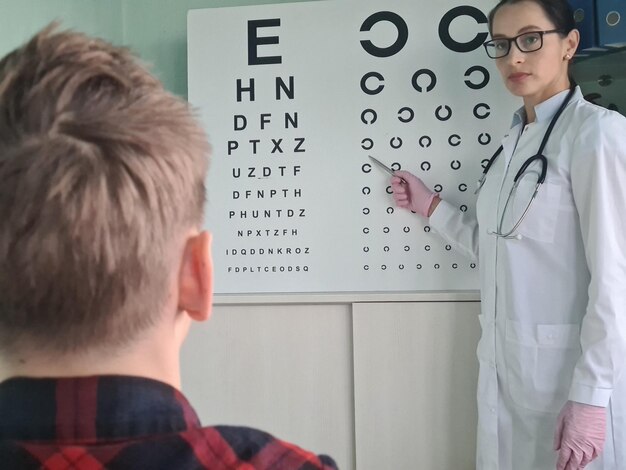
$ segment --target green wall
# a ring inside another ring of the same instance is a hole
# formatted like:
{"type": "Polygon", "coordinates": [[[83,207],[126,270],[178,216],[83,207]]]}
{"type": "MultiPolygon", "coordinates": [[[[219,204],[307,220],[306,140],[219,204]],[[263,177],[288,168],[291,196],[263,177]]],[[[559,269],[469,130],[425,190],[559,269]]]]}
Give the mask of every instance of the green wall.
{"type": "Polygon", "coordinates": [[[59,20],[64,27],[78,30],[119,43],[123,37],[122,20],[122,0],[0,0],[0,56],[3,56],[26,41],[37,31],[54,20],[59,20]]]}
{"type": "Polygon", "coordinates": [[[294,2],[308,0],[0,0],[0,57],[23,43],[38,30],[53,20],[59,20],[64,27],[79,30],[130,47],[147,62],[152,64],[152,69],[169,90],[186,98],[187,94],[187,62],[186,29],[187,13],[189,9],[216,7],[236,6],[294,2]]]}

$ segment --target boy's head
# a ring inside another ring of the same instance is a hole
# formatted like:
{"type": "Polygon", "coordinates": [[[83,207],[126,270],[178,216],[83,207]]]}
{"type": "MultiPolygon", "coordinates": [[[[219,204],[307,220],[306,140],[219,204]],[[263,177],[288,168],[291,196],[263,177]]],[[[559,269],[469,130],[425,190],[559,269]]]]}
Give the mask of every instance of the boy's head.
{"type": "Polygon", "coordinates": [[[186,103],[165,91],[160,83],[126,50],[75,32],[57,32],[50,26],[0,61],[0,349],[9,356],[23,347],[64,354],[96,347],[121,347],[136,338],[158,320],[171,295],[170,283],[178,276],[186,234],[201,225],[209,147],[204,133],[186,103]]]}

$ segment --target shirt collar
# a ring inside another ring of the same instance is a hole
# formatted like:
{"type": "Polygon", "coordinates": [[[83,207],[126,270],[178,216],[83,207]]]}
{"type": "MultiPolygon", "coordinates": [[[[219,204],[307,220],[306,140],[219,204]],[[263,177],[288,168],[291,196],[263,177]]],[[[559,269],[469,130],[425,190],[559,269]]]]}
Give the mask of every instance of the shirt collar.
{"type": "MultiPolygon", "coordinates": [[[[569,92],[569,89],[560,92],[535,106],[536,121],[538,123],[550,120],[556,113],[558,109],[569,92]]],[[[514,114],[511,126],[512,128],[520,124],[524,124],[526,121],[526,114],[525,109],[522,105],[514,114]]],[[[578,86],[576,86],[576,90],[571,100],[572,102],[583,98],[582,92],[578,86]]]]}
{"type": "Polygon", "coordinates": [[[24,440],[89,441],[104,439],[123,439],[157,434],[181,432],[200,425],[197,416],[184,396],[176,389],[166,384],[146,378],[123,376],[94,376],[73,378],[12,378],[0,384],[0,439],[24,440]]]}

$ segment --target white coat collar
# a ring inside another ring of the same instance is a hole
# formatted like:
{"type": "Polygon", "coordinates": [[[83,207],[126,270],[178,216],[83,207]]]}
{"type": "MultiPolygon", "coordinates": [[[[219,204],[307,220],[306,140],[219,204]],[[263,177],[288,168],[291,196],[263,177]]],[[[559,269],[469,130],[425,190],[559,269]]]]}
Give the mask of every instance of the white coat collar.
{"type": "MultiPolygon", "coordinates": [[[[567,95],[570,90],[565,90],[560,92],[536,106],[535,107],[536,122],[542,122],[551,119],[556,113],[559,107],[567,95]]],[[[524,123],[526,119],[526,113],[523,106],[514,113],[511,128],[524,123]]],[[[571,101],[576,101],[583,98],[583,96],[579,86],[577,86],[571,101]]]]}

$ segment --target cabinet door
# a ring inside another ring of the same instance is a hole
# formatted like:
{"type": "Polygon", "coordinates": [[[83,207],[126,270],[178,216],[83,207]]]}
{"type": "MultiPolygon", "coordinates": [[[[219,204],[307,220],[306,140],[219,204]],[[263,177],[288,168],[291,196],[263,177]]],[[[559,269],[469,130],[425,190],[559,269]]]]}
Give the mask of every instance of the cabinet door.
{"type": "Polygon", "coordinates": [[[480,303],[476,302],[413,302],[407,303],[365,303],[353,305],[355,392],[356,465],[358,470],[383,469],[473,470],[475,465],[476,424],[477,420],[475,403],[478,368],[475,352],[480,330],[478,316],[480,303]]]}
{"type": "Polygon", "coordinates": [[[193,326],[182,354],[182,380],[183,390],[195,408],[204,424],[222,424],[245,425],[262,429],[310,451],[328,454],[334,458],[342,470],[354,469],[352,358],[350,304],[337,305],[277,305],[215,306],[211,319],[206,324],[193,326]]]}

